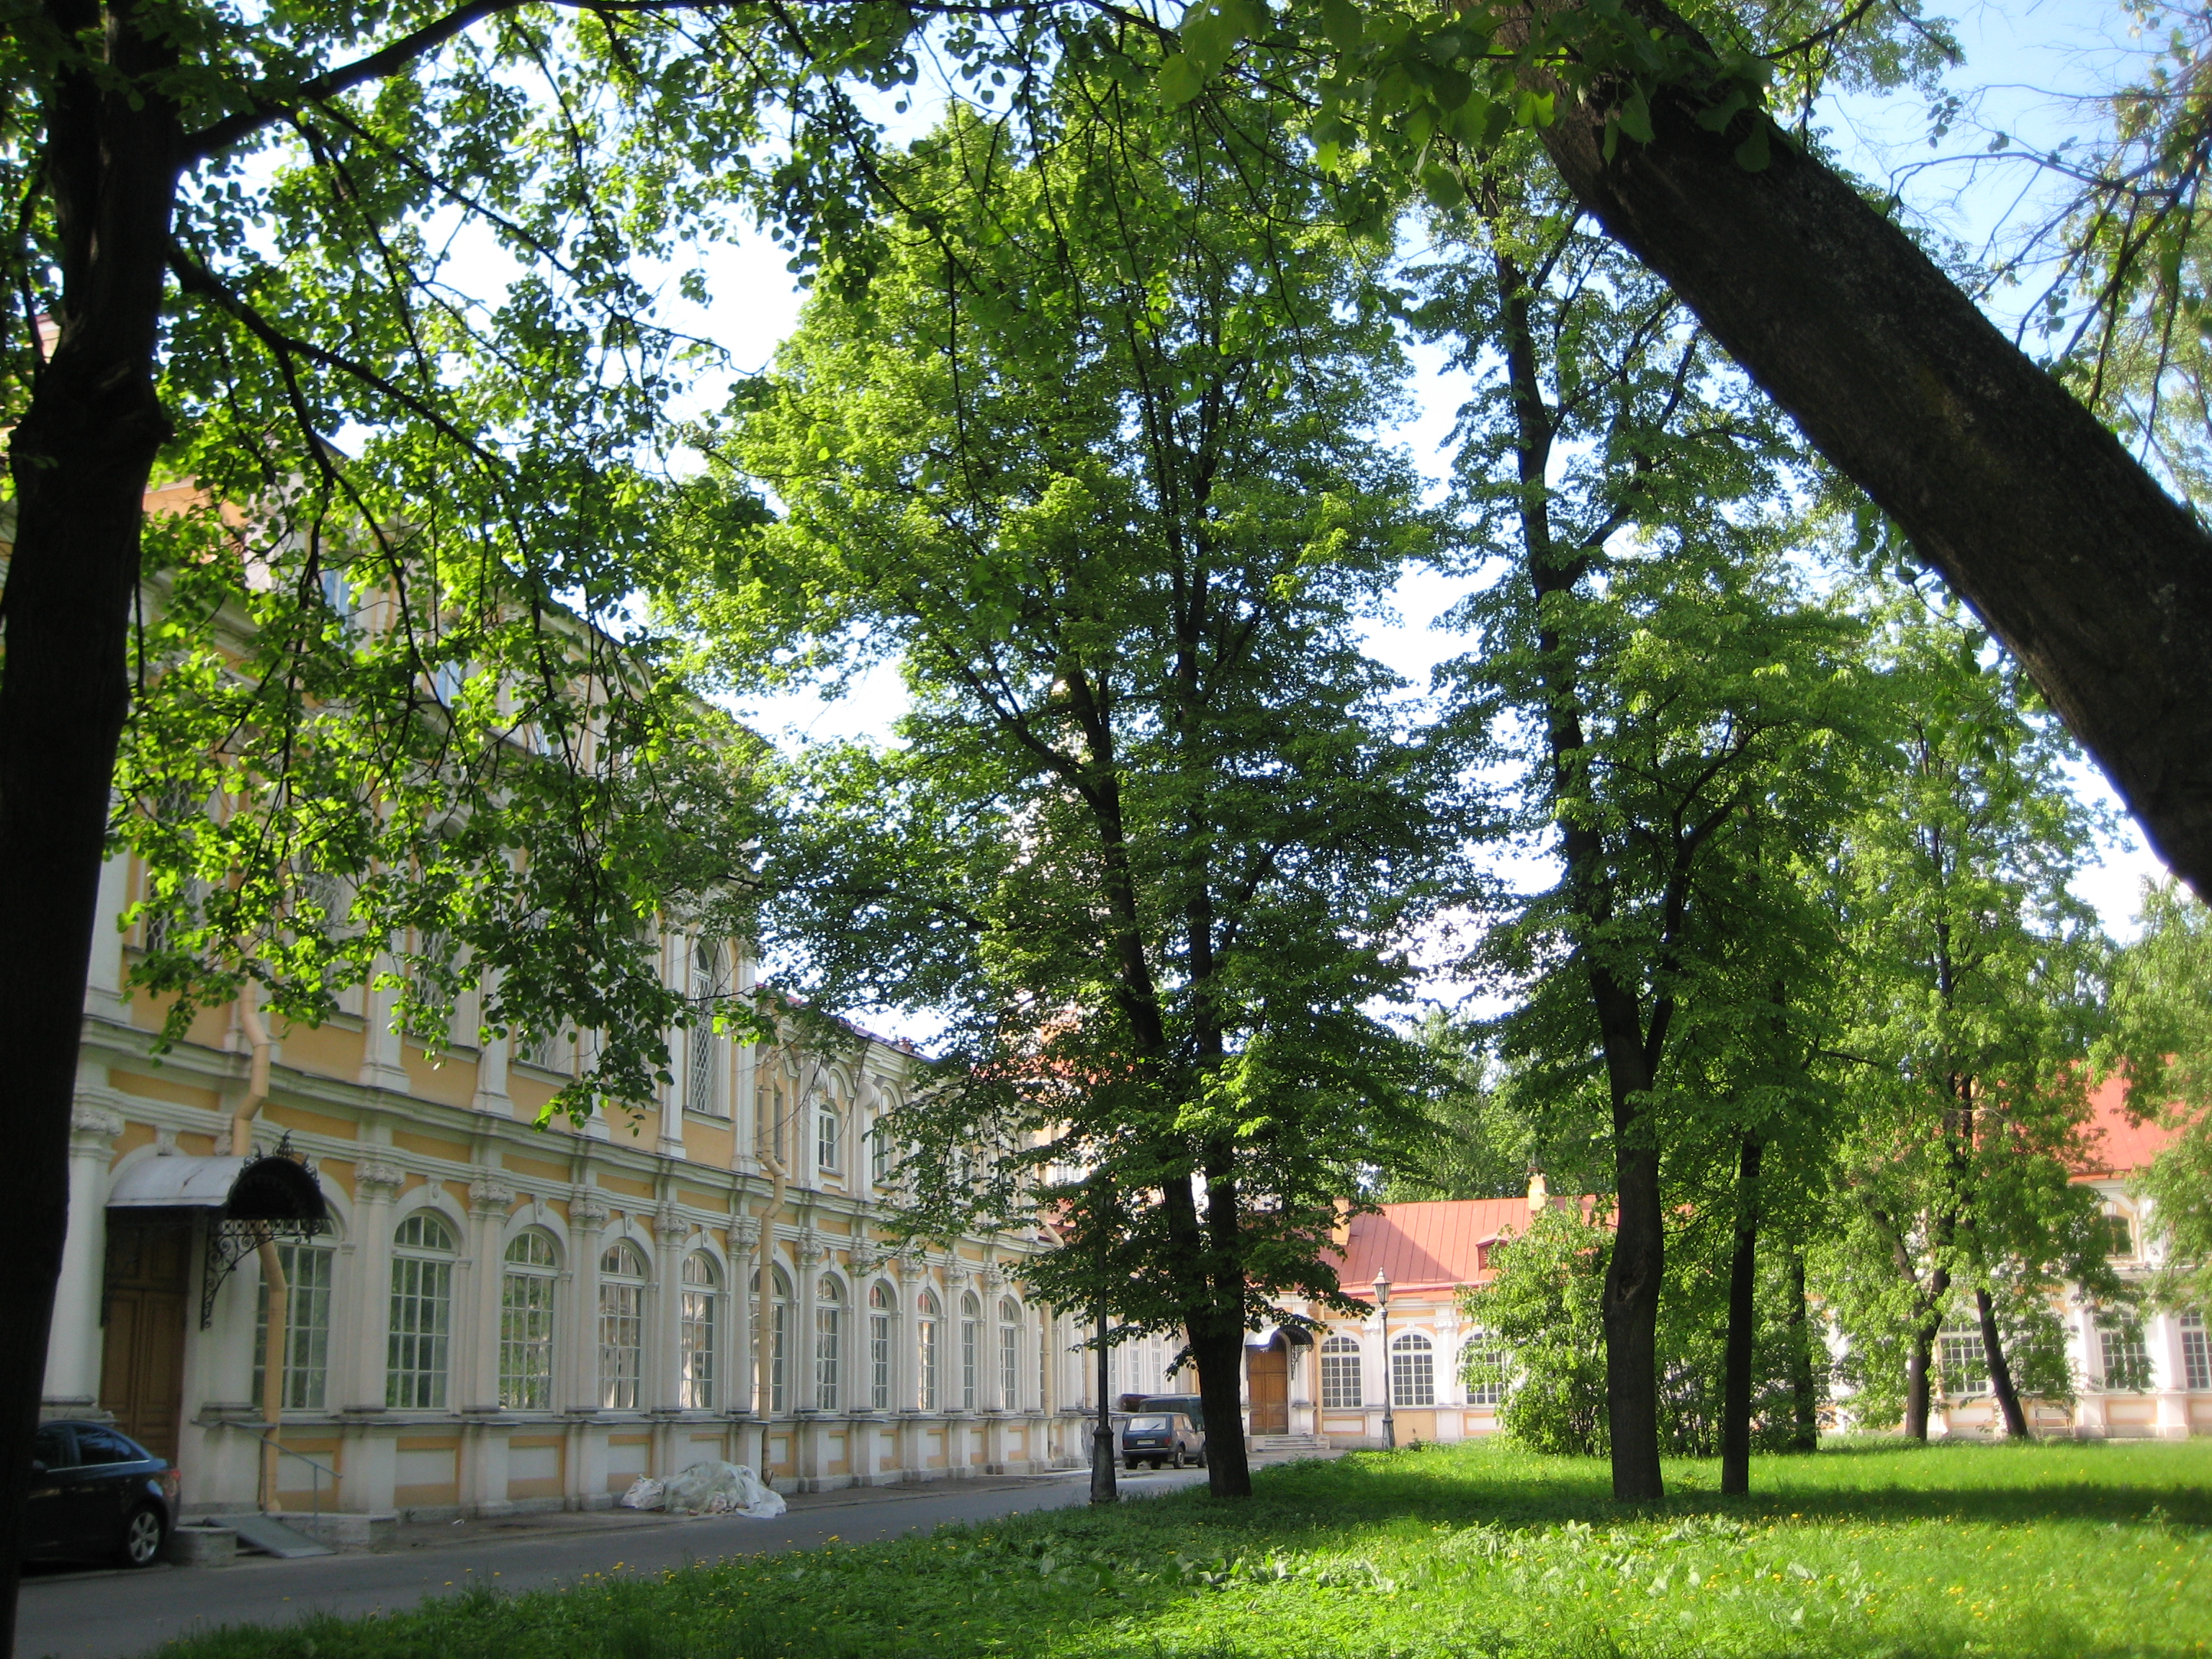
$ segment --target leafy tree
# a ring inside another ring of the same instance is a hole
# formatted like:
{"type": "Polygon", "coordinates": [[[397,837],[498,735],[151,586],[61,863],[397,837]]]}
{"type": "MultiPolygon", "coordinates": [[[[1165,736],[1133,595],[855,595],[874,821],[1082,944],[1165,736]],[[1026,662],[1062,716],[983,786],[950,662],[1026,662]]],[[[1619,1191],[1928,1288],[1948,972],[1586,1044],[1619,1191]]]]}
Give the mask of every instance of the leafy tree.
{"type": "Polygon", "coordinates": [[[2140,938],[2117,954],[2111,992],[2112,1025],[2102,1045],[2102,1064],[2124,1077],[2130,1112],[2171,1129],[2173,1137],[2138,1180],[2154,1201],[2166,1246],[2166,1295],[2201,1304],[2212,1299],[2212,923],[2204,906],[2175,882],[2150,885],[2144,894],[2140,938]]]}
{"type": "MultiPolygon", "coordinates": [[[[1414,1133],[1418,1053],[1370,1011],[1409,994],[1413,935],[1454,834],[1448,775],[1407,729],[1397,684],[1357,642],[1404,562],[1438,545],[1407,463],[1370,435],[1395,407],[1403,367],[1389,318],[1370,299],[1376,255],[1320,230],[1310,179],[1270,174],[1272,227],[1250,223],[1240,169],[1278,140],[1263,105],[1162,128],[1111,81],[1066,81],[1054,141],[1024,167],[994,127],[961,116],[884,167],[902,202],[865,298],[819,290],[772,373],[708,445],[725,470],[703,486],[695,553],[671,593],[733,679],[781,662],[825,673],[896,653],[914,702],[893,749],[827,746],[794,769],[792,818],[763,860],[765,927],[819,1006],[900,1005],[944,1017],[937,1080],[896,1118],[921,1229],[1080,1213],[1062,1248],[1032,1264],[1033,1288],[1060,1306],[1089,1306],[1106,1271],[1123,1327],[1183,1337],[1212,1421],[1237,1421],[1243,1335],[1285,1291],[1340,1302],[1328,1242],[1337,1198],[1414,1133]],[[766,526],[724,522],[750,478],[774,493],[783,516],[766,526]]],[[[1249,1490],[1235,1436],[1208,1460],[1215,1492],[1249,1490]]]]}
{"type": "Polygon", "coordinates": [[[1535,192],[1523,204],[1493,181],[1459,232],[1468,246],[1432,270],[1425,324],[1457,337],[1462,360],[1486,382],[1463,416],[1462,489],[1487,544],[1509,556],[1505,574],[1463,609],[1480,651],[1455,666],[1462,720],[1483,764],[1517,775],[1525,805],[1515,827],[1558,856],[1558,885],[1524,901],[1491,934],[1480,959],[1498,983],[1526,997],[1498,1027],[1503,1055],[1527,1087],[1590,1103],[1608,1147],[1616,1230],[1604,1297],[1615,1496],[1644,1500],[1660,1494],[1657,1327],[1664,1279],[1667,1161],[1684,1123],[1703,1124],[1714,1068],[1732,1069],[1741,1101],[1800,1085],[1804,1042],[1775,985],[1794,983],[1814,919],[1796,884],[1777,878],[1836,806],[1860,692],[1850,621],[1810,601],[1785,563],[1787,520],[1779,512],[1790,451],[1754,392],[1723,371],[1666,290],[1580,228],[1577,210],[1535,192]]]}
{"type": "Polygon", "coordinates": [[[1501,1430],[1534,1450],[1554,1455],[1603,1455],[1608,1442],[1607,1369],[1602,1302],[1609,1238],[1602,1217],[1586,1217],[1577,1209],[1554,1205],[1534,1215],[1523,1232],[1494,1247],[1495,1278],[1462,1293],[1462,1309],[1486,1340],[1467,1346],[1470,1381],[1502,1386],[1497,1420],[1501,1430]]]}
{"type": "Polygon", "coordinates": [[[1899,764],[1869,772],[1864,808],[1842,835],[1834,883],[1853,975],[1842,1002],[1858,1012],[1837,1035],[1854,1137],[1845,1154],[1848,1195],[1828,1249],[1830,1295],[1858,1352],[1861,1374],[1902,1371],[1901,1385],[1869,1379],[1870,1399],[1900,1393],[1906,1433],[1925,1437],[1935,1340],[1958,1295],[1971,1292],[1991,1389],[2011,1434],[2027,1432],[2008,1357],[2008,1329],[2028,1336],[2062,1279],[2117,1294],[2104,1259],[2092,1194],[2068,1179],[2087,1111],[2088,1049],[2099,1015],[2105,945],[2087,910],[2066,887],[2089,842],[2094,822],[2063,784],[2064,738],[2023,707],[2024,689],[2008,669],[1984,665],[1981,635],[1950,607],[1929,610],[1911,594],[1887,604],[1878,653],[1899,681],[1899,764]]]}

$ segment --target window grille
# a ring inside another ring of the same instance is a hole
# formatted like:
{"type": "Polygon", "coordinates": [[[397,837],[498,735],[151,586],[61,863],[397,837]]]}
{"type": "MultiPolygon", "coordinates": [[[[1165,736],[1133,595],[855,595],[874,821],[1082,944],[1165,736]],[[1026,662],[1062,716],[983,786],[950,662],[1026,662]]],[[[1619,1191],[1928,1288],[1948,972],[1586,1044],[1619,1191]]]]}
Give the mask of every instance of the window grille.
{"type": "Polygon", "coordinates": [[[1987,1392],[1990,1387],[1986,1352],[1978,1321],[1961,1318],[1943,1325],[1937,1337],[1936,1364],[1945,1392],[1961,1396],[1987,1392]]]}
{"type": "Polygon", "coordinates": [[[978,1345],[981,1310],[976,1297],[972,1292],[963,1294],[960,1328],[961,1390],[960,1410],[973,1411],[978,1405],[979,1365],[978,1345]]]}
{"type": "Polygon", "coordinates": [[[1334,1334],[1325,1339],[1321,1348],[1321,1402],[1323,1409],[1357,1409],[1363,1405],[1360,1343],[1344,1334],[1334,1334]]]}
{"type": "MultiPolygon", "coordinates": [[[[772,1267],[770,1285],[771,1305],[770,1316],[769,1413],[773,1416],[783,1415],[787,1404],[787,1358],[788,1351],[788,1308],[790,1288],[787,1276],[780,1267],[772,1267]]],[[[754,1273],[751,1291],[757,1299],[760,1290],[758,1272],[754,1273]]]]}
{"type": "Polygon", "coordinates": [[[394,1409],[444,1409],[447,1401],[451,1323],[453,1236],[443,1219],[432,1212],[418,1212],[404,1218],[394,1235],[395,1255],[392,1267],[387,1349],[386,1405],[394,1409]]]}
{"type": "Polygon", "coordinates": [[[633,1411],[639,1408],[641,1397],[644,1302],[647,1267],[641,1251],[628,1240],[618,1240],[603,1252],[599,1263],[599,1321],[600,1406],[606,1410],[633,1411]]]}
{"type": "Polygon", "coordinates": [[[2212,1390],[2212,1343],[2209,1343],[2205,1316],[2202,1310],[2185,1310],[2179,1319],[2185,1388],[2191,1390],[2212,1390]]]}
{"type": "Polygon", "coordinates": [[[552,1238],[534,1228],[520,1235],[507,1247],[501,1290],[499,1404],[510,1409],[550,1410],[556,1257],[552,1238]]]}
{"type": "Polygon", "coordinates": [[[824,1274],[817,1286],[815,1346],[815,1408],[824,1413],[839,1409],[841,1357],[841,1290],[836,1279],[824,1274]]]}
{"type": "Polygon", "coordinates": [[[1393,1405],[1400,1407],[1423,1407],[1435,1404],[1432,1346],[1428,1337],[1417,1332],[1407,1332],[1392,1340],[1390,1362],[1393,1405]]]}
{"type": "Polygon", "coordinates": [[[926,1412],[937,1410],[939,1396],[939,1357],[938,1353],[939,1307],[934,1296],[926,1291],[921,1297],[917,1323],[918,1407],[926,1412]]]}
{"type": "Polygon", "coordinates": [[[679,1406],[684,1409],[708,1410],[715,1407],[718,1379],[719,1273],[712,1257],[696,1252],[686,1258],[682,1269],[679,1344],[679,1406]]]}
{"type": "Polygon", "coordinates": [[[1484,1333],[1470,1337],[1463,1350],[1462,1375],[1466,1383],[1468,1405],[1494,1407],[1501,1404],[1505,1389],[1508,1356],[1505,1349],[1484,1333]]]}
{"type": "Polygon", "coordinates": [[[1000,1304],[1000,1352],[999,1407],[1011,1411],[1019,1407],[1019,1309],[1012,1298],[1003,1298],[1000,1304]]]}
{"type": "MultiPolygon", "coordinates": [[[[719,1091],[721,1043],[710,1018],[692,1028],[687,1035],[689,1072],[685,1104],[690,1109],[708,1115],[724,1116],[719,1091]]],[[[695,999],[709,1003],[724,994],[722,957],[720,945],[714,940],[698,940],[695,953],[695,999]]]]}
{"type": "Polygon", "coordinates": [[[2130,1322],[2100,1322],[2098,1330],[2104,1390],[2110,1392],[2142,1392],[2151,1386],[2149,1359],[2142,1329],[2130,1322]]]}
{"type": "MultiPolygon", "coordinates": [[[[287,1410],[321,1410],[326,1404],[332,1273],[336,1253],[332,1248],[301,1243],[275,1245],[289,1286],[282,1406],[287,1410]]],[[[264,1279],[258,1293],[251,1399],[257,1407],[264,1403],[265,1364],[269,1310],[269,1287],[264,1279]]]]}
{"type": "Polygon", "coordinates": [[[869,1327],[872,1410],[884,1413],[891,1409],[893,1358],[893,1299],[888,1287],[879,1283],[871,1288],[869,1327]]]}

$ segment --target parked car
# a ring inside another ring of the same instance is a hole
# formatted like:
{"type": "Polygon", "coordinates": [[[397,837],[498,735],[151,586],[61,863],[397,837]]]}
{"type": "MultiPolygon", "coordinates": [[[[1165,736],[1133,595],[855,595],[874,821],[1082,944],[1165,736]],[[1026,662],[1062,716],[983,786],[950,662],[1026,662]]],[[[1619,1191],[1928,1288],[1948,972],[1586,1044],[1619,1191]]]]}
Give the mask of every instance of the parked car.
{"type": "Polygon", "coordinates": [[[1139,1412],[1131,1415],[1121,1432],[1121,1450],[1126,1467],[1133,1470],[1147,1461],[1154,1469],[1167,1465],[1181,1469],[1188,1462],[1204,1468],[1206,1462],[1205,1432],[1184,1413],[1139,1412]]]}
{"type": "Polygon", "coordinates": [[[109,1425],[88,1421],[59,1420],[40,1425],[34,1443],[25,1537],[27,1558],[84,1561],[109,1560],[133,1568],[149,1565],[158,1558],[176,1521],[179,1490],[178,1474],[171,1465],[109,1425]]]}

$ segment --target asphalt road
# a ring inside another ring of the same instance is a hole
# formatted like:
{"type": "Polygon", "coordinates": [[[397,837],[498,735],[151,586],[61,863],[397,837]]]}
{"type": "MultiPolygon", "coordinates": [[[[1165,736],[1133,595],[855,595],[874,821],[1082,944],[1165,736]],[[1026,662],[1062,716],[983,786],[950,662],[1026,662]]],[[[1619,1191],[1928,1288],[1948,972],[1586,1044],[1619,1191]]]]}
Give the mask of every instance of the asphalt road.
{"type": "MultiPolygon", "coordinates": [[[[570,1583],[584,1574],[616,1571],[649,1572],[727,1557],[818,1547],[834,1536],[848,1544],[877,1540],[921,1529],[1087,1502],[1087,1473],[976,1489],[959,1486],[842,1492],[823,1500],[803,1499],[783,1516],[765,1522],[720,1516],[680,1520],[620,1516],[574,1517],[578,1529],[544,1534],[477,1535],[435,1547],[283,1561],[249,1556],[226,1568],[185,1571],[170,1568],[36,1576],[23,1580],[16,1626],[16,1653],[23,1659],[129,1659],[178,1636],[243,1623],[274,1624],[325,1611],[352,1615],[401,1608],[483,1579],[513,1591],[570,1583]]],[[[1121,1491],[1133,1498],[1205,1480],[1203,1471],[1121,1475],[1121,1491]]]]}

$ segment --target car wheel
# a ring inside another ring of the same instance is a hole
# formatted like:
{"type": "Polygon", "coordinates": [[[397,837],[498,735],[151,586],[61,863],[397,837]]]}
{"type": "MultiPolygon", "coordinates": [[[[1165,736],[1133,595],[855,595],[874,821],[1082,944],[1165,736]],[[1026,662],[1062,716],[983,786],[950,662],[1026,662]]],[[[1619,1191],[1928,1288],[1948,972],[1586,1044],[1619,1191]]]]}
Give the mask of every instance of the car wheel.
{"type": "Polygon", "coordinates": [[[1185,1467],[1185,1456],[1182,1448],[1178,1444],[1172,1455],[1171,1466],[1174,1469],[1180,1470],[1185,1467]]]}
{"type": "Polygon", "coordinates": [[[1131,1472],[1135,1472],[1139,1469],[1141,1460],[1135,1457],[1129,1457],[1125,1460],[1127,1471],[1131,1472]]]}
{"type": "Polygon", "coordinates": [[[160,1512],[149,1505],[135,1509],[125,1524],[116,1553],[119,1565],[139,1569],[152,1565],[160,1554],[165,1538],[165,1527],[160,1512]]]}
{"type": "Polygon", "coordinates": [[[1158,1457],[1153,1457],[1149,1460],[1150,1467],[1156,1471],[1164,1467],[1164,1459],[1158,1457]]]}

